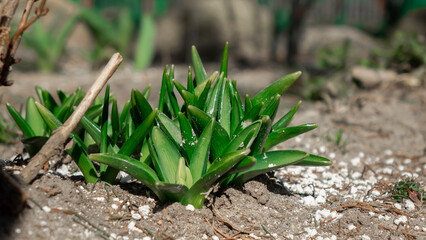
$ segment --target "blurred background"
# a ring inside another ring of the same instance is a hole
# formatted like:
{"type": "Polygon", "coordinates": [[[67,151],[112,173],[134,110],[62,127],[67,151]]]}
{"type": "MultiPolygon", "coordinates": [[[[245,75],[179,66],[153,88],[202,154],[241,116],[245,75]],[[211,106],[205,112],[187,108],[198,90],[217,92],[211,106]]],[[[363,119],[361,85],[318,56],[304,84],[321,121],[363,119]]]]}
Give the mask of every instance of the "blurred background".
{"type": "MultiPolygon", "coordinates": [[[[364,88],[375,87],[382,79],[399,81],[406,78],[410,86],[424,85],[426,56],[426,0],[231,0],[120,0],[47,0],[47,6],[51,11],[26,31],[17,55],[23,61],[14,67],[19,71],[67,72],[98,69],[118,50],[125,58],[125,64],[138,71],[157,66],[162,67],[167,64],[191,64],[191,46],[195,45],[205,63],[219,64],[225,43],[229,41],[230,69],[271,69],[284,72],[302,70],[304,75],[295,88],[299,95],[314,100],[345,95],[350,83],[364,88]]],[[[18,13],[25,7],[19,5],[18,13]]]]}

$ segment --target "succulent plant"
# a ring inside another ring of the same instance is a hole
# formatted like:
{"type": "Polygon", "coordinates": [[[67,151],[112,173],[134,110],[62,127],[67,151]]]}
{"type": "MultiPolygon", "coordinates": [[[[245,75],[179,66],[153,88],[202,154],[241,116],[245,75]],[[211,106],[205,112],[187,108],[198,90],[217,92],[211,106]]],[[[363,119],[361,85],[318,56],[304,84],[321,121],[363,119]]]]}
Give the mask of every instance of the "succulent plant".
{"type": "MultiPolygon", "coordinates": [[[[166,67],[163,73],[162,84],[158,109],[153,109],[148,100],[151,89],[149,85],[143,92],[133,89],[129,100],[119,114],[116,100],[110,94],[108,85],[103,100],[98,98],[70,137],[74,140],[73,148],[67,151],[76,162],[88,182],[93,182],[99,179],[113,184],[120,169],[129,174],[150,188],[161,201],[178,201],[185,205],[190,204],[197,208],[201,208],[210,189],[215,185],[241,184],[261,174],[289,165],[324,166],[332,164],[328,159],[296,150],[281,150],[269,151],[276,145],[289,139],[316,128],[317,124],[306,124],[288,127],[299,106],[300,102],[279,120],[274,122],[279,106],[281,95],[302,73],[298,72],[283,77],[261,91],[252,98],[246,95],[244,106],[234,80],[227,77],[228,44],[226,44],[220,71],[207,76],[197,50],[193,46],[192,53],[194,72],[189,67],[186,87],[174,79],[174,67],[166,67]],[[184,101],[180,106],[175,94],[175,88],[184,101]],[[90,160],[100,163],[98,169],[90,160]],[[111,112],[109,106],[112,101],[111,112]]],[[[37,87],[40,103],[35,102],[32,96],[27,100],[26,120],[13,108],[8,104],[9,111],[26,137],[23,141],[30,154],[35,154],[53,131],[65,121],[84,96],[84,92],[78,90],[69,96],[58,90],[58,95],[62,105],[57,105],[50,93],[43,89],[37,87]]]]}

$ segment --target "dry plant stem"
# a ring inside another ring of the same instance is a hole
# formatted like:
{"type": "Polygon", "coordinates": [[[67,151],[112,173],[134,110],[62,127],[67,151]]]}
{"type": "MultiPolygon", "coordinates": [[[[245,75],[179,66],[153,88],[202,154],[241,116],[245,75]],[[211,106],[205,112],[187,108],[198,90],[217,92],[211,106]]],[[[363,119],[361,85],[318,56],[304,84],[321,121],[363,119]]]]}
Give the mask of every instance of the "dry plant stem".
{"type": "Polygon", "coordinates": [[[41,0],[39,6],[35,8],[35,13],[33,17],[28,20],[32,7],[37,0],[27,0],[25,9],[21,18],[19,26],[16,32],[13,36],[9,42],[10,29],[9,25],[11,20],[15,13],[19,0],[8,0],[5,6],[2,11],[0,21],[0,80],[0,86],[9,86],[13,84],[13,81],[8,81],[7,78],[13,64],[15,64],[20,61],[14,58],[20,42],[22,35],[26,29],[32,25],[36,20],[48,13],[49,9],[45,8],[46,0],[41,0]]]}
{"type": "Polygon", "coordinates": [[[64,143],[93,102],[95,98],[116,70],[122,61],[122,57],[119,53],[115,53],[103,70],[96,81],[91,87],[79,105],[65,123],[55,131],[39,152],[32,159],[22,173],[23,180],[27,183],[30,183],[36,176],[45,163],[54,155],[60,153],[63,149],[64,143]]]}
{"type": "Polygon", "coordinates": [[[0,26],[0,56],[4,57],[3,56],[3,51],[8,48],[7,47],[9,43],[9,38],[10,30],[9,25],[14,15],[19,2],[18,0],[8,0],[4,6],[1,13],[0,26]]]}

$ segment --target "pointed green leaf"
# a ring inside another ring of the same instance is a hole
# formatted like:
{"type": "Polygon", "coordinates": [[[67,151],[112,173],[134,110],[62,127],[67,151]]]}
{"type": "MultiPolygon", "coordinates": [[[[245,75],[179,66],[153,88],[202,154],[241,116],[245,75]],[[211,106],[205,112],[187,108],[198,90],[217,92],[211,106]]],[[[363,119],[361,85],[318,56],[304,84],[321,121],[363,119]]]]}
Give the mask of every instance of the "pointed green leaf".
{"type": "Polygon", "coordinates": [[[76,91],[63,101],[63,104],[59,107],[58,107],[56,112],[54,112],[55,116],[62,122],[65,122],[70,115],[71,115],[74,110],[73,106],[78,106],[78,105],[84,97],[85,93],[80,89],[77,89],[76,91]]]}
{"type": "Polygon", "coordinates": [[[202,84],[196,86],[195,90],[194,88],[194,92],[196,96],[196,97],[200,99],[203,94],[207,96],[206,92],[208,93],[210,89],[210,87],[213,82],[217,77],[220,74],[216,71],[210,75],[202,84]]]}
{"type": "Polygon", "coordinates": [[[158,106],[159,112],[164,112],[165,110],[167,97],[168,97],[167,93],[166,80],[169,76],[167,72],[168,70],[167,64],[163,70],[162,83],[160,93],[159,102],[158,106]]]}
{"type": "Polygon", "coordinates": [[[217,120],[227,132],[229,136],[231,133],[231,111],[232,113],[231,102],[229,84],[228,80],[225,79],[222,87],[220,96],[219,100],[218,109],[217,120]]]}
{"type": "Polygon", "coordinates": [[[27,99],[26,108],[26,121],[33,131],[36,136],[43,136],[45,133],[45,126],[44,122],[37,109],[34,98],[31,96],[27,99]]]}
{"type": "MultiPolygon", "coordinates": [[[[83,116],[80,122],[86,131],[92,138],[95,142],[96,144],[100,145],[101,143],[101,128],[93,121],[85,116],[83,116]]],[[[109,136],[107,139],[108,143],[108,148],[107,152],[113,152],[115,153],[119,151],[119,149],[113,142],[111,138],[110,140],[109,136]]]]}
{"type": "Polygon", "coordinates": [[[182,156],[180,159],[179,157],[177,172],[176,170],[175,182],[178,184],[184,185],[188,187],[191,187],[193,183],[193,179],[192,178],[191,173],[188,169],[185,164],[185,160],[182,156]]]}
{"type": "MultiPolygon", "coordinates": [[[[211,146],[211,150],[213,159],[221,156],[230,141],[230,139],[226,131],[215,121],[212,138],[216,140],[212,142],[211,146]]],[[[193,106],[188,106],[187,111],[191,120],[195,125],[197,131],[200,132],[208,125],[212,118],[205,113],[201,110],[193,106]]]]}
{"type": "Polygon", "coordinates": [[[87,183],[93,183],[97,181],[99,177],[95,167],[94,166],[91,160],[89,159],[84,150],[84,143],[78,136],[74,136],[74,139],[75,143],[71,149],[67,150],[67,151],[76,163],[83,175],[87,183]]]}
{"type": "Polygon", "coordinates": [[[250,147],[257,135],[262,124],[262,120],[257,120],[246,127],[232,139],[232,140],[228,145],[224,153],[232,152],[237,150],[241,148],[250,148],[250,147]]]}
{"type": "Polygon", "coordinates": [[[121,124],[121,128],[123,129],[126,122],[126,120],[130,110],[130,101],[127,101],[124,105],[122,111],[120,115],[120,119],[119,119],[121,124]]]}
{"type": "Polygon", "coordinates": [[[118,153],[129,156],[135,151],[138,145],[140,145],[145,138],[147,134],[151,129],[154,123],[155,117],[157,114],[157,110],[153,110],[149,116],[148,114],[148,116],[142,124],[138,126],[130,138],[125,141],[118,153]]]}
{"type": "Polygon", "coordinates": [[[267,102],[273,97],[277,94],[278,94],[282,95],[285,90],[290,86],[291,86],[296,79],[301,75],[300,71],[285,76],[278,80],[261,91],[252,99],[253,105],[259,104],[261,102],[267,102]]]}
{"type": "Polygon", "coordinates": [[[276,131],[279,129],[287,127],[290,123],[293,118],[293,117],[297,111],[301,103],[301,101],[299,101],[291,110],[278,121],[273,125],[272,130],[272,131],[276,131]]]}
{"type": "Polygon", "coordinates": [[[150,151],[153,158],[154,166],[155,166],[161,180],[167,183],[175,183],[175,174],[177,170],[178,166],[178,161],[181,156],[176,146],[158,127],[153,127],[150,140],[151,140],[153,149],[151,149],[156,151],[154,152],[150,151]]]}
{"type": "Polygon", "coordinates": [[[271,129],[272,123],[271,118],[270,120],[269,116],[261,116],[262,125],[261,126],[258,133],[256,138],[251,146],[252,155],[256,155],[265,151],[264,149],[264,145],[267,139],[271,129]]]}
{"type": "Polygon", "coordinates": [[[318,124],[314,124],[310,123],[312,124],[305,124],[297,126],[284,128],[283,129],[279,129],[270,133],[265,143],[264,150],[265,151],[269,150],[271,148],[276,145],[289,139],[304,133],[312,130],[318,127],[318,124]]]}
{"type": "Polygon", "coordinates": [[[145,119],[152,111],[152,108],[148,101],[145,98],[142,93],[135,89],[132,89],[131,99],[133,114],[133,120],[137,126],[138,125],[141,124],[145,119]]]}
{"type": "Polygon", "coordinates": [[[189,121],[184,114],[180,112],[178,115],[178,119],[179,121],[182,138],[182,143],[188,158],[188,159],[192,159],[193,154],[195,149],[195,146],[197,141],[197,137],[194,131],[191,126],[189,121]]]}
{"type": "Polygon", "coordinates": [[[112,135],[113,143],[116,144],[120,133],[121,131],[120,126],[118,109],[117,104],[117,100],[115,99],[113,99],[113,103],[111,111],[111,117],[112,135]]]}
{"type": "Polygon", "coordinates": [[[37,102],[35,102],[37,108],[44,121],[51,131],[53,131],[60,127],[62,124],[62,122],[57,119],[51,111],[39,103],[37,102]]]}
{"type": "Polygon", "coordinates": [[[302,166],[325,166],[332,165],[332,163],[329,159],[319,156],[310,154],[309,156],[305,158],[301,161],[295,164],[295,165],[302,166]]]}
{"type": "Polygon", "coordinates": [[[248,94],[246,94],[245,99],[245,116],[253,107],[253,103],[251,99],[248,94]]]}
{"type": "Polygon", "coordinates": [[[42,105],[46,108],[53,113],[56,113],[58,106],[56,102],[50,93],[46,90],[38,86],[36,86],[36,91],[42,105]]]}
{"type": "Polygon", "coordinates": [[[278,94],[272,98],[268,103],[264,105],[262,109],[260,111],[259,115],[265,115],[270,117],[271,119],[271,121],[273,121],[275,117],[280,103],[281,95],[278,94]]]}
{"type": "Polygon", "coordinates": [[[204,107],[204,111],[212,117],[216,117],[217,115],[219,105],[221,101],[221,97],[222,89],[225,83],[225,78],[224,80],[223,74],[221,74],[218,80],[215,84],[211,91],[209,93],[207,97],[206,104],[204,107]]]}
{"type": "Polygon", "coordinates": [[[152,163],[151,156],[149,151],[148,140],[145,140],[142,145],[139,161],[140,161],[148,165],[150,165],[152,163]]]}
{"type": "Polygon", "coordinates": [[[213,117],[208,124],[204,129],[196,145],[193,156],[191,159],[189,167],[194,182],[198,181],[201,177],[206,172],[207,168],[207,164],[209,157],[209,152],[211,140],[212,138],[213,128],[215,124],[215,120],[213,117]]]}
{"type": "Polygon", "coordinates": [[[14,108],[8,103],[6,103],[7,108],[10,114],[11,115],[15,122],[21,130],[26,138],[28,138],[35,137],[36,135],[31,127],[18,112],[15,108],[14,108]]]}
{"type": "Polygon", "coordinates": [[[203,66],[202,62],[198,53],[195,46],[192,46],[192,58],[194,69],[197,86],[203,83],[206,78],[206,72],[203,66]]]}
{"type": "Polygon", "coordinates": [[[226,42],[223,53],[221,66],[220,71],[220,73],[224,73],[224,77],[227,78],[228,66],[228,42],[226,42]]]}
{"type": "Polygon", "coordinates": [[[187,86],[187,91],[193,94],[195,94],[194,88],[195,88],[193,80],[193,76],[192,74],[191,67],[190,65],[188,69],[187,86]]]}
{"type": "Polygon", "coordinates": [[[256,159],[256,163],[253,167],[248,170],[244,172],[239,173],[233,181],[233,183],[240,185],[257,176],[288,165],[295,164],[301,161],[309,155],[305,152],[294,150],[283,150],[281,151],[275,151],[263,153],[254,156],[256,159]]]}
{"type": "Polygon", "coordinates": [[[151,89],[151,84],[147,84],[149,85],[142,91],[142,95],[143,95],[145,99],[148,99],[150,95],[151,89]]]}
{"type": "Polygon", "coordinates": [[[62,104],[63,102],[67,97],[67,94],[63,91],[59,89],[57,89],[57,93],[58,97],[61,102],[62,104]]]}
{"type": "Polygon", "coordinates": [[[181,131],[179,127],[176,122],[173,121],[164,114],[165,113],[158,112],[156,118],[158,123],[161,128],[170,138],[174,140],[174,141],[177,146],[181,146],[182,144],[182,138],[181,131]]]}
{"type": "Polygon", "coordinates": [[[153,191],[160,199],[160,200],[164,200],[164,195],[156,189],[156,182],[160,181],[154,170],[147,165],[137,160],[122,154],[104,153],[99,154],[90,154],[89,157],[92,160],[105,164],[109,165],[120,170],[124,171],[133,177],[139,180],[153,191]]]}

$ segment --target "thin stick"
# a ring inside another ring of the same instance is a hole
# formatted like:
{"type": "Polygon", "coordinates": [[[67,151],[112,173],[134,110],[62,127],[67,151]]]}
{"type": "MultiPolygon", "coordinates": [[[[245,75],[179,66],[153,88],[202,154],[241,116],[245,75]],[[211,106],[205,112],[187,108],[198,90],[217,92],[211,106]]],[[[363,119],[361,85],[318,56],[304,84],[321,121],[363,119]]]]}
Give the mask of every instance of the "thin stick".
{"type": "Polygon", "coordinates": [[[103,87],[116,70],[122,61],[122,57],[119,53],[115,53],[103,70],[96,81],[91,87],[79,105],[65,123],[55,131],[39,152],[33,158],[22,173],[23,180],[27,183],[30,183],[36,176],[44,164],[53,156],[59,153],[63,150],[64,144],[67,139],[79,122],[103,87]]]}

